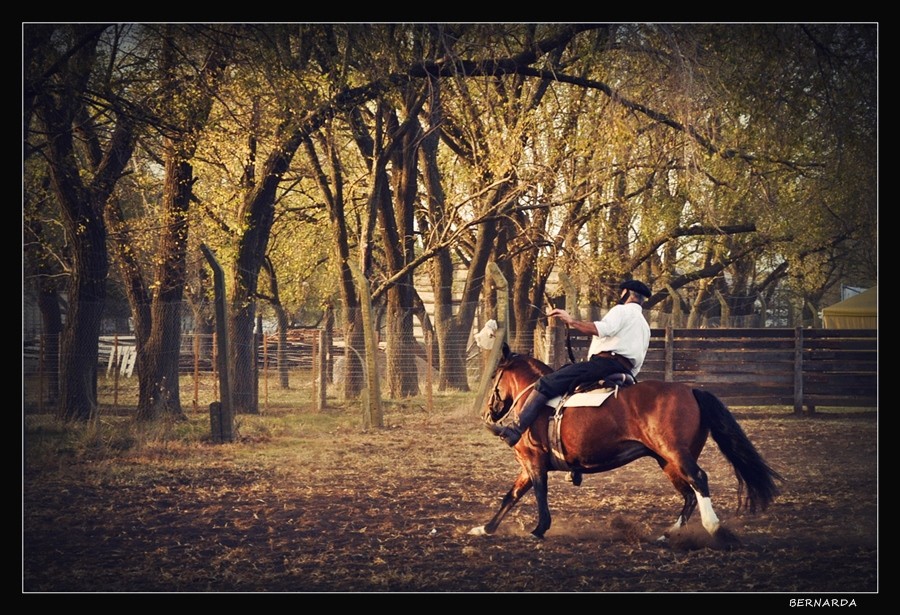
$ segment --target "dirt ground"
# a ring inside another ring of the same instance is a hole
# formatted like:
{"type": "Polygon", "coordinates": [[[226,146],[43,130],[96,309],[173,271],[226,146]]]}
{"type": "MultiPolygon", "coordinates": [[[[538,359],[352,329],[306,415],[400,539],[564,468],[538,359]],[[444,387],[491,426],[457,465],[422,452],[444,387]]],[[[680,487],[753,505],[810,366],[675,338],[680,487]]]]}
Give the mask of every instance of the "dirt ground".
{"type": "Polygon", "coordinates": [[[518,470],[512,452],[463,411],[438,417],[419,410],[388,418],[387,427],[378,430],[344,429],[331,433],[297,427],[290,434],[182,449],[172,444],[137,455],[59,458],[55,463],[25,464],[23,474],[23,592],[179,593],[184,592],[406,592],[561,592],[777,595],[786,607],[790,598],[853,598],[861,605],[879,593],[878,506],[878,421],[874,413],[803,416],[737,410],[734,414],[770,465],[787,479],[770,509],[754,515],[736,514],[737,483],[730,467],[711,441],[699,460],[709,476],[716,513],[741,544],[727,548],[708,539],[699,525],[699,515],[665,547],[654,540],[676,519],[682,501],[653,461],[644,459],[612,472],[588,476],[579,488],[568,483],[563,472],[550,475],[550,497],[553,525],[542,541],[529,535],[537,519],[533,495],[528,493],[492,536],[469,535],[469,530],[490,520],[518,470]]]}

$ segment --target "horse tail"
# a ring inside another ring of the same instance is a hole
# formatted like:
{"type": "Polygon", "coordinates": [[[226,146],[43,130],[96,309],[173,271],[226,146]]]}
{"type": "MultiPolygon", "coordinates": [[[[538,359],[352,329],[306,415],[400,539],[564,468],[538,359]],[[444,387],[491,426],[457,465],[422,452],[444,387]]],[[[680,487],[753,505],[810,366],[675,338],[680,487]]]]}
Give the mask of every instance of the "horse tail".
{"type": "Polygon", "coordinates": [[[732,414],[720,399],[711,393],[698,389],[692,390],[700,408],[702,422],[709,428],[712,437],[725,457],[732,465],[739,484],[738,497],[738,508],[746,507],[752,512],[767,507],[779,492],[775,480],[783,481],[782,477],[768,465],[756,449],[732,414]],[[747,491],[747,500],[743,501],[743,493],[745,486],[747,491]]]}

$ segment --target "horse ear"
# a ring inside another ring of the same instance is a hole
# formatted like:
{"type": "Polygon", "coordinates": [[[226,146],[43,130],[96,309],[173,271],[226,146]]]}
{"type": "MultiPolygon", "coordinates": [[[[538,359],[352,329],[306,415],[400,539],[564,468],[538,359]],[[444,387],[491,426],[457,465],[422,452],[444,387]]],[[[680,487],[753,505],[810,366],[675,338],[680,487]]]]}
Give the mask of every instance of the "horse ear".
{"type": "Polygon", "coordinates": [[[508,358],[510,354],[510,349],[508,344],[504,341],[502,345],[502,353],[504,358],[508,358]]]}

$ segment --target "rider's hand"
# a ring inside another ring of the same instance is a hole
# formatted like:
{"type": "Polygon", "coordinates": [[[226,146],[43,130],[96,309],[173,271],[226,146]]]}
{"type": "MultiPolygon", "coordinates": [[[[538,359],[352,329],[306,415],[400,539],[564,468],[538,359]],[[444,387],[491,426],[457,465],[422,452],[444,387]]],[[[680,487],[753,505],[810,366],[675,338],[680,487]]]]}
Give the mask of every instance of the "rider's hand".
{"type": "Polygon", "coordinates": [[[554,317],[558,318],[564,322],[565,324],[569,324],[572,320],[571,316],[563,309],[559,308],[555,308],[548,313],[548,317],[552,318],[554,317]]]}

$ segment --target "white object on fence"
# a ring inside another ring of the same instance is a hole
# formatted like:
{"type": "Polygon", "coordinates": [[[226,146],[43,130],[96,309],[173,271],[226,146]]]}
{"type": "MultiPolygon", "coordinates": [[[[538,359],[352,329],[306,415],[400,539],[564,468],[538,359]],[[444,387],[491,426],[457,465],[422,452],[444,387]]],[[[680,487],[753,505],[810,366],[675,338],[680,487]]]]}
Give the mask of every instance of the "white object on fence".
{"type": "Polygon", "coordinates": [[[474,335],[475,343],[481,348],[487,350],[492,349],[495,337],[495,333],[498,328],[498,323],[491,318],[479,332],[474,335]]]}
{"type": "Polygon", "coordinates": [[[135,346],[127,345],[114,346],[110,349],[107,370],[107,378],[114,369],[119,369],[121,375],[128,377],[132,377],[136,361],[137,354],[135,346]]]}
{"type": "Polygon", "coordinates": [[[109,352],[108,364],[107,365],[106,376],[109,377],[115,364],[118,353],[114,349],[109,352]]]}
{"type": "Polygon", "coordinates": [[[132,346],[120,347],[122,356],[121,363],[121,374],[127,377],[131,377],[136,363],[137,354],[136,347],[132,346]]]}

